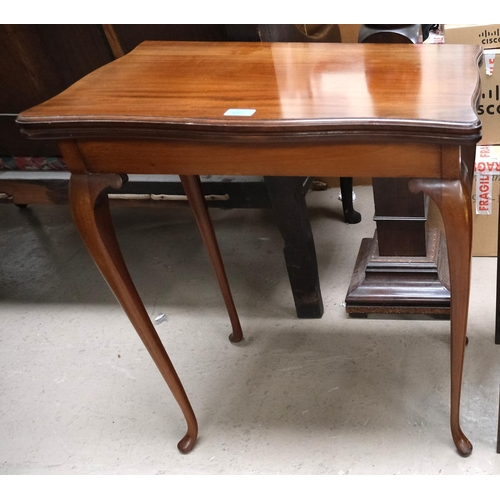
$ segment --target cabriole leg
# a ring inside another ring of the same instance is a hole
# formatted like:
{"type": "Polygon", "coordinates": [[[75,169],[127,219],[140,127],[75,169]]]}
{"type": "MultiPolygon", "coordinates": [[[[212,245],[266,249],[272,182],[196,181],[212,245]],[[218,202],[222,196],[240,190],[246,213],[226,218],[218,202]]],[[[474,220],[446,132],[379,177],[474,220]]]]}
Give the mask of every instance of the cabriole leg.
{"type": "Polygon", "coordinates": [[[69,188],[70,203],[72,214],[79,232],[91,256],[129,318],[181,408],[187,423],[187,433],[178,444],[178,449],[183,453],[187,453],[193,449],[197,438],[198,430],[196,418],[183,387],[152,323],[133,283],[123,258],[116,237],[109,209],[108,197],[106,192],[108,188],[118,189],[122,184],[122,177],[112,174],[73,174],[70,179],[69,188]]]}
{"type": "Polygon", "coordinates": [[[209,216],[207,206],[205,201],[199,176],[185,175],[181,175],[180,178],[200,231],[201,235],[215,271],[217,278],[229,316],[233,331],[229,338],[231,342],[235,343],[240,342],[243,338],[242,330],[231,292],[217,241],[211,220],[209,216]]]}
{"type": "Polygon", "coordinates": [[[470,196],[472,192],[469,177],[465,171],[462,179],[414,179],[410,181],[409,186],[412,192],[424,192],[432,198],[440,210],[444,223],[447,241],[450,275],[451,297],[451,413],[450,417],[452,437],[460,455],[465,457],[470,455],[472,451],[472,445],[460,428],[460,403],[464,353],[465,347],[469,300],[472,238],[472,214],[470,196]]]}

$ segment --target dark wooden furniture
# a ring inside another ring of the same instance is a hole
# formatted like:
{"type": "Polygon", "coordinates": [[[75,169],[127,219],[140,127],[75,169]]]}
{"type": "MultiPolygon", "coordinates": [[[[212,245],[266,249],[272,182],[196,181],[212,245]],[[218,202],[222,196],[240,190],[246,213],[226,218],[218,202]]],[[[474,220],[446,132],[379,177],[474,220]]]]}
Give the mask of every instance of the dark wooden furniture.
{"type": "MultiPolygon", "coordinates": [[[[451,433],[459,454],[469,456],[473,447],[460,428],[460,400],[470,284],[471,239],[471,211],[470,194],[476,144],[481,136],[481,125],[475,111],[480,96],[479,62],[483,51],[479,46],[354,44],[214,43],[145,42],[127,55],[95,71],[53,99],[20,114],[18,123],[30,138],[56,138],[72,174],[70,182],[70,203],[76,225],[89,251],[149,351],[182,409],[189,429],[177,447],[184,453],[193,449],[198,433],[197,421],[183,387],[135,289],[119,249],[109,211],[107,189],[120,187],[129,173],[178,174],[192,187],[191,200],[203,214],[203,206],[196,179],[200,175],[347,176],[399,177],[407,179],[411,192],[424,192],[432,198],[441,211],[446,231],[451,283],[451,433]],[[254,109],[252,116],[227,116],[228,109],[254,109]],[[441,75],[437,81],[424,77],[438,68],[441,75]],[[412,78],[417,67],[423,78],[412,78]],[[392,86],[385,83],[392,74],[392,86]]],[[[202,229],[213,239],[208,219],[203,216],[202,229]]]]}
{"type": "MultiPolygon", "coordinates": [[[[373,238],[366,238],[362,240],[352,277],[346,296],[346,312],[352,316],[365,317],[370,313],[389,314],[424,314],[443,317],[450,316],[450,289],[445,239],[439,229],[426,227],[429,199],[424,193],[412,193],[404,180],[393,178],[372,178],[374,201],[376,230],[373,238]]],[[[359,34],[359,43],[417,44],[423,41],[422,26],[418,24],[409,25],[362,25],[359,34]]],[[[424,76],[418,67],[411,76],[417,85],[424,76]]],[[[387,84],[392,86],[394,75],[388,75],[387,84]]],[[[428,75],[427,78],[437,78],[437,75],[428,75]]]]}

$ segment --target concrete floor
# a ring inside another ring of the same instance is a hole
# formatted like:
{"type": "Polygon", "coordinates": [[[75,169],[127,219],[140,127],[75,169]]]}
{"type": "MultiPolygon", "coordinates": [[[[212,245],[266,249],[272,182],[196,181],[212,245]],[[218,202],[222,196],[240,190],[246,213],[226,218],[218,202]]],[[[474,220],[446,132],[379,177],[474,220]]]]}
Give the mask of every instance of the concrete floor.
{"type": "Polygon", "coordinates": [[[113,215],[123,253],[151,318],[163,313],[167,320],[156,326],[192,402],[200,427],[199,441],[190,455],[181,455],[175,446],[186,430],[182,414],[145,349],[84,248],[73,225],[68,207],[33,206],[25,210],[6,205],[0,209],[0,373],[0,474],[440,474],[487,475],[500,473],[500,455],[495,454],[500,376],[500,347],[493,344],[496,258],[473,258],[471,303],[462,400],[462,426],[475,448],[470,458],[461,458],[456,452],[449,430],[449,322],[422,318],[353,319],[346,314],[343,304],[361,238],[372,236],[374,228],[371,188],[358,186],[356,206],[364,215],[361,225],[344,225],[336,189],[309,193],[308,200],[317,251],[325,310],[322,320],[297,320],[282,253],[282,241],[269,210],[210,210],[246,339],[240,346],[228,343],[230,327],[217,284],[189,208],[114,208],[113,215]]]}

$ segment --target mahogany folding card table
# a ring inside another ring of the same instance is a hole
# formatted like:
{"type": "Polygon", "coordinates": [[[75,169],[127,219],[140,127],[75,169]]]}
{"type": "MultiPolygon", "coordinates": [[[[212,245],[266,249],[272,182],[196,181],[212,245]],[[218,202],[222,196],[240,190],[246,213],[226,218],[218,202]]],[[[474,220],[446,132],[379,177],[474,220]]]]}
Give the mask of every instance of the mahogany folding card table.
{"type": "Polygon", "coordinates": [[[471,250],[471,208],[470,193],[476,143],[481,139],[481,125],[475,111],[480,95],[479,65],[483,49],[470,45],[415,45],[199,42],[144,42],[131,52],[88,75],[57,96],[20,114],[18,122],[29,137],[57,139],[70,172],[70,203],[75,223],[92,257],[136,329],[179,404],[187,423],[187,432],[177,446],[182,453],[191,451],[199,434],[195,415],[182,385],[133,284],[118,245],[110,215],[106,190],[121,186],[129,174],[176,174],[180,175],[217,274],[233,328],[231,340],[238,343],[243,337],[215,236],[200,189],[199,175],[344,176],[407,178],[411,192],[423,192],[432,198],[442,213],[446,233],[451,289],[451,434],[460,455],[469,456],[473,447],[460,428],[460,400],[469,297],[471,250]]]}

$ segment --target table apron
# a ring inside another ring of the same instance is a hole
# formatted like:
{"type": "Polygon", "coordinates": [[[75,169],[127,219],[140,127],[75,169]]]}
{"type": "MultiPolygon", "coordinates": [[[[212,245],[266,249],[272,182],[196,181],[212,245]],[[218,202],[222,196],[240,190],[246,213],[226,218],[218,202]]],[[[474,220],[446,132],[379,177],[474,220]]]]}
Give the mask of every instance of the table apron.
{"type": "MultiPolygon", "coordinates": [[[[86,171],[92,173],[209,175],[327,176],[402,177],[442,178],[442,150],[450,148],[436,144],[396,143],[357,143],[353,144],[311,143],[227,143],[145,140],[77,140],[76,146],[86,171]]],[[[69,167],[74,173],[83,172],[80,168],[74,168],[75,162],[70,162],[69,167]]],[[[459,177],[459,163],[456,172],[459,177]]]]}

